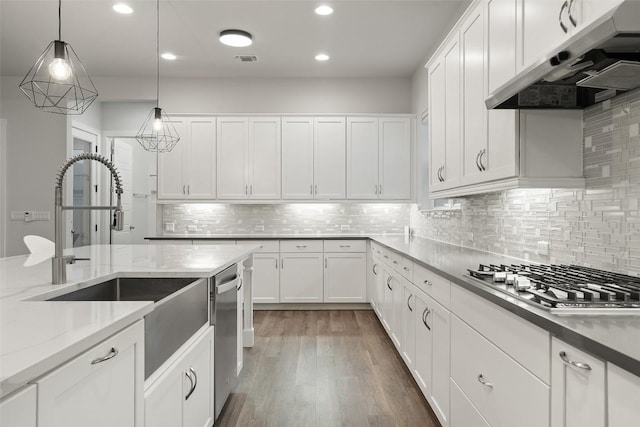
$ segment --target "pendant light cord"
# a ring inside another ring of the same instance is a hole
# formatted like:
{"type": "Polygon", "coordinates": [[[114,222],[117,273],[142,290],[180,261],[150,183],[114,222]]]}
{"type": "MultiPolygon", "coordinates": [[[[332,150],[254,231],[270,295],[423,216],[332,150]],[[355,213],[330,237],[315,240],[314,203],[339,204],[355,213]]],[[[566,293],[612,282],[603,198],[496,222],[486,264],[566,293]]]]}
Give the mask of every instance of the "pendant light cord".
{"type": "Polygon", "coordinates": [[[160,66],[160,46],[159,42],[160,32],[159,28],[160,24],[160,0],[157,0],[157,82],[157,86],[156,107],[159,107],[159,86],[160,66]]]}
{"type": "Polygon", "coordinates": [[[59,21],[58,36],[58,40],[62,41],[61,34],[61,0],[59,0],[58,15],[59,21]]]}

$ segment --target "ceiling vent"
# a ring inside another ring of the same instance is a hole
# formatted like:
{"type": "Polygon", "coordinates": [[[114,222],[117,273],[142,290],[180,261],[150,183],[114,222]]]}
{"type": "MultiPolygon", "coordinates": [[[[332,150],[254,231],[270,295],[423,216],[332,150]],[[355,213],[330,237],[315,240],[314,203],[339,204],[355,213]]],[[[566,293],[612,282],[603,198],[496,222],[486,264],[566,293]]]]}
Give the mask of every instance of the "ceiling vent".
{"type": "Polygon", "coordinates": [[[257,56],[251,55],[236,55],[235,58],[237,61],[242,62],[257,62],[258,60],[257,56]]]}

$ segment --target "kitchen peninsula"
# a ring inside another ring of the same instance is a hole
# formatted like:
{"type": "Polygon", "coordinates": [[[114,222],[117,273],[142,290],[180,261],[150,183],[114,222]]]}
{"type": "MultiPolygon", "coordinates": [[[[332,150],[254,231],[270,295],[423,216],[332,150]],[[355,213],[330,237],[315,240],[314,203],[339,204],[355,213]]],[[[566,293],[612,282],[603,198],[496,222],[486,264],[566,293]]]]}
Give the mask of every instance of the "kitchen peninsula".
{"type": "MultiPolygon", "coordinates": [[[[0,259],[0,396],[2,400],[3,423],[16,408],[15,413],[38,415],[41,426],[46,419],[55,424],[62,419],[74,422],[87,420],[87,413],[96,410],[118,425],[142,425],[142,420],[154,409],[145,407],[150,388],[161,385],[163,377],[196,342],[195,337],[208,338],[208,356],[213,357],[213,333],[208,321],[149,377],[145,379],[143,366],[145,337],[142,319],[153,313],[154,304],[141,297],[128,301],[46,301],[65,294],[113,280],[150,278],[208,280],[227,268],[238,265],[242,277],[244,301],[244,326],[240,341],[245,346],[253,346],[251,279],[254,245],[192,247],[165,245],[93,245],[64,252],[87,259],[68,266],[68,284],[51,285],[51,264],[47,261],[28,267],[29,255],[0,259]],[[74,406],[74,414],[63,413],[69,404],[74,406]],[[122,390],[122,396],[114,396],[113,390],[122,390]],[[101,363],[112,358],[112,363],[101,363]]],[[[207,393],[203,400],[195,396],[189,401],[206,401],[203,417],[212,418],[212,378],[201,378],[200,394],[207,393]]]]}

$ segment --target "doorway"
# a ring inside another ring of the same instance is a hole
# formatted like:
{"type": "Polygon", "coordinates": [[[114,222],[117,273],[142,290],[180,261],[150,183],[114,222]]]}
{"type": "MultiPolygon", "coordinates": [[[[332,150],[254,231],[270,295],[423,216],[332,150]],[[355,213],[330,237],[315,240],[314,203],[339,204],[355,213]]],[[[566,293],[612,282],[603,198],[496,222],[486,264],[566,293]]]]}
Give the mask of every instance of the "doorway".
{"type": "MultiPolygon", "coordinates": [[[[68,179],[67,198],[71,197],[70,204],[74,206],[88,206],[96,204],[98,188],[97,164],[91,161],[83,160],[73,164],[71,172],[72,179],[68,179]]],[[[99,243],[99,237],[98,216],[95,211],[87,210],[72,210],[68,219],[70,232],[67,237],[67,247],[79,247],[99,243]]],[[[96,153],[99,135],[84,129],[72,127],[72,155],[87,153],[96,153]]]]}

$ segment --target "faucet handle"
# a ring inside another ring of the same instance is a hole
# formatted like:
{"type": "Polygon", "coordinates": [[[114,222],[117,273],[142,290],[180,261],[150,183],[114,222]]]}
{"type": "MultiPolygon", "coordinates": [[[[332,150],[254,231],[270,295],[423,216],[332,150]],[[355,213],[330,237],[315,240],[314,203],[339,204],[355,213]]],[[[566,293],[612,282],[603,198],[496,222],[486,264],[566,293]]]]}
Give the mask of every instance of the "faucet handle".
{"type": "Polygon", "coordinates": [[[115,231],[123,231],[124,227],[124,213],[121,209],[117,209],[114,211],[113,218],[112,229],[115,231]]]}

